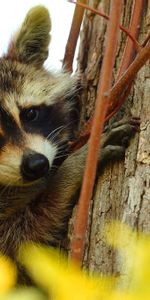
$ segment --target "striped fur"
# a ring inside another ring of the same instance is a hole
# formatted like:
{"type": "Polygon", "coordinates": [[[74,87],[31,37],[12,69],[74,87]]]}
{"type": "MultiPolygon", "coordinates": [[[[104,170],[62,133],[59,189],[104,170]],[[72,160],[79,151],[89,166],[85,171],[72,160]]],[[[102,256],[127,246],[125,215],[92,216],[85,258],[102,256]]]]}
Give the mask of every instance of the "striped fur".
{"type": "Polygon", "coordinates": [[[72,125],[70,117],[73,105],[72,100],[76,87],[76,78],[72,77],[66,73],[53,73],[44,69],[43,64],[48,54],[48,46],[50,39],[50,34],[51,22],[47,9],[41,6],[39,6],[30,10],[22,26],[15,35],[8,48],[7,54],[0,59],[0,251],[14,258],[21,243],[25,241],[30,241],[41,242],[46,244],[57,243],[60,239],[59,233],[64,227],[65,220],[68,215],[67,209],[71,205],[60,200],[60,191],[55,188],[54,180],[56,172],[55,168],[59,166],[67,154],[67,146],[72,130],[72,125]],[[25,180],[21,171],[22,162],[25,155],[38,152],[48,159],[49,164],[49,168],[48,172],[36,180],[25,180]],[[31,109],[38,115],[34,120],[28,120],[27,116],[31,109]]]}

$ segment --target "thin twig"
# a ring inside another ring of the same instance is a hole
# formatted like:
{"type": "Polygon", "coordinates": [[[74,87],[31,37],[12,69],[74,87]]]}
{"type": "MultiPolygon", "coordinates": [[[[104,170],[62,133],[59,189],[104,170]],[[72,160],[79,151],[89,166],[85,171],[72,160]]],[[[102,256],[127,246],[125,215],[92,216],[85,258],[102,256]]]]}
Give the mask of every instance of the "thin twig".
{"type": "Polygon", "coordinates": [[[115,104],[113,110],[109,112],[109,109],[105,120],[106,121],[110,120],[110,118],[112,118],[120,109],[127,98],[128,94],[129,95],[132,85],[132,83],[130,83],[128,87],[127,86],[126,90],[122,96],[119,96],[119,101],[118,101],[116,106],[115,104]]]}
{"type": "MultiPolygon", "coordinates": [[[[140,21],[143,9],[143,0],[139,0],[137,1],[133,1],[131,18],[129,31],[133,38],[136,40],[140,27],[140,21]]],[[[135,52],[135,50],[131,41],[130,38],[127,38],[125,47],[124,51],[120,65],[117,77],[117,81],[119,78],[124,72],[128,67],[133,60],[135,52]]]]}
{"type": "Polygon", "coordinates": [[[145,45],[149,42],[150,38],[150,32],[149,32],[146,38],[142,44],[143,47],[145,47],[145,45]]]}
{"type": "Polygon", "coordinates": [[[85,238],[85,234],[87,225],[89,205],[93,189],[96,172],[96,168],[98,157],[100,141],[100,136],[102,133],[106,114],[108,106],[108,90],[110,89],[112,78],[112,72],[114,64],[116,51],[117,42],[118,40],[119,24],[121,12],[122,0],[111,0],[110,22],[108,23],[107,32],[106,45],[102,67],[101,75],[101,79],[98,86],[98,93],[96,103],[95,115],[94,117],[90,140],[89,141],[89,148],[85,170],[82,188],[78,206],[74,229],[74,234],[71,243],[71,250],[70,254],[71,258],[81,264],[83,256],[84,250],[85,238]]]}
{"type": "MultiPolygon", "coordinates": [[[[98,10],[94,8],[82,3],[82,2],[77,1],[77,2],[73,0],[68,0],[68,1],[77,5],[78,6],[83,7],[83,8],[88,10],[106,19],[107,20],[111,19],[109,17],[109,16],[98,10]]],[[[135,38],[131,31],[129,30],[123,26],[119,24],[119,28],[130,38],[135,47],[138,53],[140,51],[142,47],[135,38]]],[[[140,7],[140,2],[139,5],[140,7]]],[[[138,0],[140,1],[142,0],[138,0]]]]}
{"type": "Polygon", "coordinates": [[[113,87],[110,92],[110,103],[113,103],[114,100],[118,98],[126,92],[126,90],[133,80],[134,80],[137,73],[142,67],[150,57],[150,43],[148,43],[140,52],[140,53],[132,63],[126,71],[118,81],[113,87]]]}
{"type": "MultiPolygon", "coordinates": [[[[65,53],[63,61],[63,66],[66,71],[71,72],[72,72],[73,67],[73,61],[76,47],[82,21],[84,12],[84,8],[82,7],[76,6],[75,9],[72,22],[70,31],[68,39],[66,46],[65,53]]],[[[86,3],[86,0],[81,0],[82,3],[86,3]]]]}
{"type": "MultiPolygon", "coordinates": [[[[130,25],[130,32],[135,39],[138,35],[138,34],[140,27],[139,28],[140,21],[144,7],[143,6],[143,0],[138,0],[138,3],[137,1],[133,1],[131,18],[130,25]]],[[[121,76],[127,69],[133,60],[136,55],[135,50],[133,46],[133,44],[129,38],[127,38],[125,47],[121,62],[119,68],[116,81],[118,81],[121,76]]],[[[109,120],[112,116],[117,113],[127,98],[130,92],[132,84],[130,83],[127,88],[125,92],[119,99],[117,97],[114,101],[112,106],[111,104],[111,110],[110,112],[110,107],[106,119],[107,120],[109,120]]]]}
{"type": "MultiPolygon", "coordinates": [[[[138,2],[136,1],[133,2],[131,19],[129,31],[134,39],[137,37],[139,30],[139,26],[142,13],[144,8],[143,5],[143,0],[139,0],[138,2]]],[[[133,60],[134,59],[135,49],[132,41],[129,36],[129,38],[127,38],[125,48],[122,59],[119,69],[117,77],[117,81],[121,75],[122,74],[123,74],[133,60]]],[[[90,135],[93,117],[85,124],[85,126],[84,130],[80,133],[79,139],[72,144],[71,145],[71,151],[75,151],[84,145],[87,141],[90,135]]],[[[120,94],[119,100],[117,99],[116,98],[114,102],[109,109],[109,111],[106,117],[106,121],[110,119],[114,114],[118,112],[122,105],[125,101],[130,92],[130,91],[132,84],[128,83],[128,87],[122,96],[120,94]]],[[[142,46],[146,45],[150,37],[150,34],[149,34],[142,45],[142,46]]],[[[92,8],[89,9],[96,13],[97,13],[97,11],[92,8]]],[[[106,16],[100,12],[99,12],[101,16],[101,14],[107,18],[109,18],[110,17],[106,16]]]]}
{"type": "MultiPolygon", "coordinates": [[[[107,120],[112,116],[112,109],[114,101],[119,98],[124,96],[129,86],[135,78],[135,77],[138,72],[150,57],[150,43],[148,43],[140,52],[133,62],[122,76],[115,85],[114,85],[109,93],[109,104],[108,113],[106,119],[107,120]]],[[[81,136],[77,142],[73,145],[71,146],[71,150],[73,151],[78,148],[78,143],[79,143],[81,147],[88,139],[90,134],[90,130],[92,125],[92,122],[89,122],[88,131],[88,133],[86,130],[86,133],[82,135],[81,136]],[[83,143],[82,144],[82,139],[85,142],[83,143]]],[[[119,109],[120,105],[118,108],[119,109]]]]}

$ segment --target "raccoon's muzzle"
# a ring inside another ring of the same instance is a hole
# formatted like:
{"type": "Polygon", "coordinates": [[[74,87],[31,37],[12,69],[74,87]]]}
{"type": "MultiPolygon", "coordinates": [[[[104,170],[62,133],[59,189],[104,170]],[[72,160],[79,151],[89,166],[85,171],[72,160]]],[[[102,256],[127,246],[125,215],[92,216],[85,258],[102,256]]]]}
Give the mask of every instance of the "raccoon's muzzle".
{"type": "Polygon", "coordinates": [[[36,153],[30,153],[23,156],[23,158],[21,166],[21,172],[24,179],[28,181],[32,181],[40,178],[47,174],[49,169],[49,162],[47,158],[42,154],[38,153],[34,152],[36,153]]]}

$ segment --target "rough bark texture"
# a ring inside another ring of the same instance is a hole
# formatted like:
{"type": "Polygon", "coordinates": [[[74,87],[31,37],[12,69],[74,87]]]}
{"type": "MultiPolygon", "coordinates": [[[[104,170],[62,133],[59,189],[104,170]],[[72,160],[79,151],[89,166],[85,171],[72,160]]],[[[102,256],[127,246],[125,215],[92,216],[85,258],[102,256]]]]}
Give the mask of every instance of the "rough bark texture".
{"type": "MultiPolygon", "coordinates": [[[[84,259],[84,265],[92,272],[95,270],[106,274],[119,273],[125,273],[122,262],[117,252],[110,247],[106,245],[105,238],[104,225],[113,219],[129,224],[134,229],[146,232],[150,232],[150,148],[149,144],[150,140],[150,108],[149,104],[150,86],[150,70],[148,62],[140,71],[134,83],[129,97],[126,103],[119,113],[115,118],[119,119],[124,117],[128,117],[132,115],[141,118],[140,133],[135,136],[131,142],[126,152],[125,160],[108,165],[102,175],[98,178],[92,200],[87,241],[86,251],[84,259]]],[[[87,11],[84,23],[81,38],[78,65],[79,69],[84,73],[83,77],[84,87],[82,97],[82,119],[81,126],[89,117],[93,111],[96,94],[99,72],[103,58],[104,42],[104,38],[106,27],[106,20],[87,11]]],[[[143,41],[150,28],[150,3],[147,4],[140,28],[140,34],[139,41],[143,41]]],[[[122,15],[122,23],[125,27],[129,27],[132,4],[130,0],[124,1],[124,9],[122,15]]],[[[114,78],[116,77],[118,65],[121,59],[125,43],[125,34],[121,33],[114,72],[114,78]]],[[[109,14],[109,1],[90,0],[90,5],[102,9],[105,13],[109,14]]]]}

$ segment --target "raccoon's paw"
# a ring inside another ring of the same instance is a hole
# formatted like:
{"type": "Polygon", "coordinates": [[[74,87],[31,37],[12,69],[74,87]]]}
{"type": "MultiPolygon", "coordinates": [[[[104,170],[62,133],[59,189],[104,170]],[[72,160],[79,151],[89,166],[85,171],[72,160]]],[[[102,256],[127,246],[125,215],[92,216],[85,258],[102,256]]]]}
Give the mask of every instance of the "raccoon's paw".
{"type": "Polygon", "coordinates": [[[132,136],[139,130],[140,120],[139,118],[131,118],[130,120],[120,121],[113,124],[112,127],[107,130],[103,135],[99,160],[100,164],[100,170],[102,165],[103,168],[109,161],[111,161],[118,160],[124,157],[126,147],[127,147],[132,136]]]}
{"type": "Polygon", "coordinates": [[[131,118],[131,119],[114,123],[111,128],[104,133],[103,138],[102,144],[102,148],[106,147],[108,145],[115,145],[127,147],[130,139],[138,130],[139,132],[140,119],[138,118],[131,118]]]}
{"type": "Polygon", "coordinates": [[[113,145],[109,145],[101,149],[100,157],[99,161],[100,165],[100,169],[102,167],[110,161],[113,160],[111,161],[115,160],[118,160],[124,157],[125,153],[125,147],[121,146],[113,145]]]}

